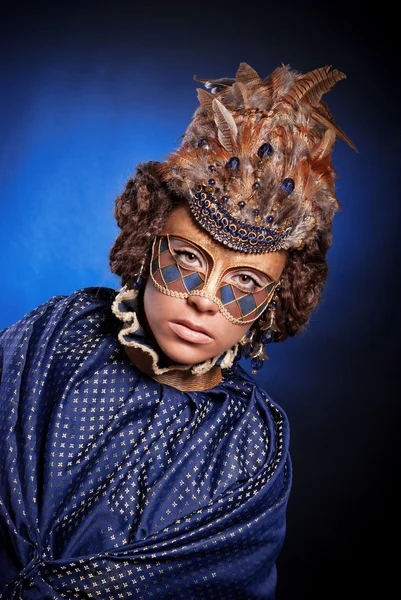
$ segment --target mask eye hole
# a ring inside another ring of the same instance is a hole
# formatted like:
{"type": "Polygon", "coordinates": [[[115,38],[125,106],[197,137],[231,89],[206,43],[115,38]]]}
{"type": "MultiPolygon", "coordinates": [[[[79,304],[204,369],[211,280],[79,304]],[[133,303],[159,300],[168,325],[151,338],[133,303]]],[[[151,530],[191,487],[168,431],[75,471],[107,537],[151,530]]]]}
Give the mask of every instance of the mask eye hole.
{"type": "Polygon", "coordinates": [[[267,276],[260,273],[256,274],[255,272],[251,271],[237,271],[239,270],[228,273],[224,280],[228,283],[233,285],[242,291],[250,293],[255,293],[261,290],[268,285],[271,281],[267,276]]]}
{"type": "Polygon", "coordinates": [[[180,266],[188,270],[196,271],[206,273],[207,271],[207,261],[201,252],[190,244],[181,239],[172,237],[169,240],[170,251],[173,257],[180,266]]]}

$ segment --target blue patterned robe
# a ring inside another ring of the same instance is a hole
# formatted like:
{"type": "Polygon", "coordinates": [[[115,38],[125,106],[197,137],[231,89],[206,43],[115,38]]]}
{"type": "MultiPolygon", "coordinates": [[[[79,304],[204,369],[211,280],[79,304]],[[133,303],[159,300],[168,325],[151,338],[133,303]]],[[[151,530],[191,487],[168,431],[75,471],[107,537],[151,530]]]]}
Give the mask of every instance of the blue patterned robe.
{"type": "Polygon", "coordinates": [[[289,429],[285,414],[237,363],[223,371],[223,381],[209,391],[185,392],[158,382],[139,371],[129,359],[117,338],[121,325],[110,309],[117,292],[111,288],[93,287],[78,290],[69,296],[55,296],[0,332],[0,598],[33,600],[74,598],[99,600],[136,599],[141,600],[176,599],[273,600],[276,586],[276,560],[284,540],[286,507],[291,483],[291,465],[288,450],[289,429]]]}

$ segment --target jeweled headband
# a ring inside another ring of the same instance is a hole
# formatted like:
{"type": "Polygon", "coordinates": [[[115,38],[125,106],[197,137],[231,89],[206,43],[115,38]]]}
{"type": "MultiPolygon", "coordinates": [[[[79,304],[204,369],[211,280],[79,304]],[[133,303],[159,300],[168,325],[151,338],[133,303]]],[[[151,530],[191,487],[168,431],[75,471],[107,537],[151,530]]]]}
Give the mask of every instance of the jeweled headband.
{"type": "Polygon", "coordinates": [[[300,249],[332,219],[339,206],[335,193],[335,175],[331,162],[331,154],[335,138],[339,137],[355,149],[354,145],[337,125],[321,97],[346,75],[329,66],[302,74],[283,65],[263,80],[247,63],[241,63],[235,78],[203,79],[194,76],[195,80],[202,82],[209,91],[198,88],[198,97],[200,104],[183,136],[182,145],[157,166],[160,177],[175,194],[186,199],[197,222],[218,241],[231,248],[248,253],[262,253],[291,248],[300,249]]]}

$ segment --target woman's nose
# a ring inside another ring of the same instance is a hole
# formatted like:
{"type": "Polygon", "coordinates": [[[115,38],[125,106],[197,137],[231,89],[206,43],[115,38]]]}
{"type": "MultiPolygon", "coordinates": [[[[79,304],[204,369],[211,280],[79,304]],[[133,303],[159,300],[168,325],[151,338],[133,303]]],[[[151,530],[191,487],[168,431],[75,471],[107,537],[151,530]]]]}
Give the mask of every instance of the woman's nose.
{"type": "Polygon", "coordinates": [[[188,302],[197,309],[202,312],[209,312],[213,314],[217,313],[219,311],[219,307],[216,302],[206,297],[198,295],[188,295],[188,302]]]}

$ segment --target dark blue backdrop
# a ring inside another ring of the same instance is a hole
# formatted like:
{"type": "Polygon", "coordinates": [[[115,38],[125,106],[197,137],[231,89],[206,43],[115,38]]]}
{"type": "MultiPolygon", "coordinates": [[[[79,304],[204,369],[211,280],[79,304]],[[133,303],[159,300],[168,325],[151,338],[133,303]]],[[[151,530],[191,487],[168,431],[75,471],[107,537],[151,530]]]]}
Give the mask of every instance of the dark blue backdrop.
{"type": "Polygon", "coordinates": [[[269,351],[271,359],[256,379],[287,412],[291,422],[294,483],[288,513],[288,535],[279,563],[278,600],[360,596],[366,588],[382,599],[389,575],[384,572],[382,559],[385,534],[393,529],[393,488],[398,466],[398,372],[399,318],[398,307],[400,130],[395,109],[400,102],[394,57],[392,16],[384,12],[370,16],[339,2],[323,10],[321,6],[249,4],[200,5],[180,4],[138,6],[115,2],[15,3],[1,13],[0,212],[1,307],[0,329],[12,323],[39,304],[58,294],[69,294],[79,288],[94,285],[119,287],[119,280],[108,271],[108,252],[118,231],[112,214],[114,200],[139,161],[160,160],[176,147],[197,105],[196,88],[201,86],[192,77],[234,76],[241,61],[248,62],[263,78],[283,62],[302,73],[329,64],[348,75],[325,98],[335,118],[360,151],[356,153],[339,139],[332,156],[338,175],[337,192],[344,211],[334,217],[334,243],[328,254],[330,271],[323,298],[306,331],[269,351]]]}

